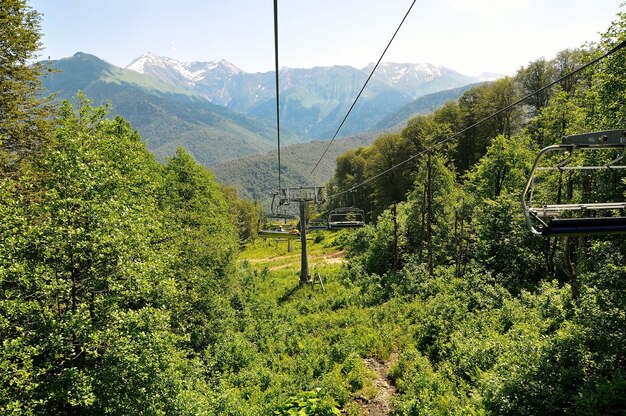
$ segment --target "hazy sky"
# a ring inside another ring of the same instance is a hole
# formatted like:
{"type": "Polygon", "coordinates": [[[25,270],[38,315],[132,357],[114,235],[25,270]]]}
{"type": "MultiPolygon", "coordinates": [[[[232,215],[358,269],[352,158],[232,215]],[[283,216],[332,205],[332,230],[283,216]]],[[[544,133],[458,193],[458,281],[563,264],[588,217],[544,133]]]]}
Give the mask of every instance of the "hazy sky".
{"type": "MultiPolygon", "coordinates": [[[[43,58],[60,59],[80,51],[93,54],[123,68],[146,51],[184,61],[209,61],[225,59],[247,72],[271,71],[274,65],[273,38],[273,0],[33,0],[29,3],[43,14],[43,58]]],[[[621,0],[418,0],[384,60],[390,62],[427,63],[446,66],[468,75],[475,75],[487,71],[511,75],[522,66],[540,57],[553,58],[558,51],[598,40],[619,13],[621,0]]],[[[280,65],[291,67],[350,65],[360,68],[377,60],[413,0],[278,0],[279,18],[280,65]]]]}

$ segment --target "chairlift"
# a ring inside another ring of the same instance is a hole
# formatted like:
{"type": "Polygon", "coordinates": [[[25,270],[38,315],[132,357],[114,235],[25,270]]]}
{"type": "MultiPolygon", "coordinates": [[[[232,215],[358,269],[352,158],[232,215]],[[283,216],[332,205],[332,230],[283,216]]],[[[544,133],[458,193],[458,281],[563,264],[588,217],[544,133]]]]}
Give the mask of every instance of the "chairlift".
{"type": "Polygon", "coordinates": [[[328,223],[326,218],[324,217],[320,217],[314,219],[309,222],[307,226],[307,230],[312,231],[317,231],[324,230],[328,229],[328,223]]]}
{"type": "Polygon", "coordinates": [[[355,207],[355,195],[356,190],[351,189],[353,200],[353,206],[336,208],[329,212],[328,221],[328,229],[349,228],[359,228],[365,226],[365,214],[363,210],[355,207]]]}
{"type": "Polygon", "coordinates": [[[270,208],[272,212],[266,216],[269,218],[278,220],[282,219],[285,223],[289,220],[293,220],[299,218],[294,214],[289,214],[285,208],[287,204],[283,204],[280,199],[276,204],[276,198],[278,195],[278,193],[272,193],[272,202],[270,208]]]}
{"type": "Polygon", "coordinates": [[[521,197],[522,206],[528,227],[536,235],[547,236],[570,236],[619,234],[626,233],[626,201],[624,201],[624,179],[626,148],[626,129],[563,136],[561,144],[546,147],[540,151],[536,158],[521,197]],[[564,175],[567,182],[567,190],[563,192],[564,175]],[[553,162],[548,165],[540,162],[545,161],[553,162]],[[605,189],[597,191],[594,187],[605,189]],[[558,187],[553,186],[557,180],[558,187]]]}
{"type": "Polygon", "coordinates": [[[288,239],[300,239],[300,235],[299,231],[295,228],[288,230],[281,227],[274,229],[264,229],[259,231],[259,236],[263,238],[288,239]]]}
{"type": "Polygon", "coordinates": [[[294,239],[300,238],[299,230],[295,227],[287,227],[287,221],[296,219],[296,215],[289,214],[283,209],[280,203],[276,207],[276,198],[278,193],[272,194],[271,212],[266,216],[266,220],[262,230],[258,230],[258,235],[263,238],[294,239]],[[271,224],[269,219],[278,220],[278,221],[282,220],[282,225],[271,224]]]}
{"type": "Polygon", "coordinates": [[[363,210],[352,207],[343,207],[330,210],[328,222],[328,229],[349,228],[357,228],[364,227],[365,223],[364,219],[365,215],[363,210]]]}
{"type": "Polygon", "coordinates": [[[306,186],[308,187],[290,188],[282,188],[279,192],[279,205],[284,206],[289,206],[291,202],[311,202],[317,204],[321,204],[325,202],[323,191],[324,187],[312,186],[306,186]]]}

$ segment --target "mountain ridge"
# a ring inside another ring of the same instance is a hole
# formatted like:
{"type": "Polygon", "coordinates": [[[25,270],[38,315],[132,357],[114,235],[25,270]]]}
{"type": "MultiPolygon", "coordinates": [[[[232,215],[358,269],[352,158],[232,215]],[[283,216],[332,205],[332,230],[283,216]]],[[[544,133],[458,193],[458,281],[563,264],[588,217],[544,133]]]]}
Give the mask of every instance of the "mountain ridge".
{"type": "MultiPolygon", "coordinates": [[[[373,63],[361,69],[346,65],[306,68],[294,68],[284,67],[279,70],[281,121],[281,126],[301,137],[300,141],[329,139],[335,132],[373,68],[373,63]]],[[[132,62],[127,68],[145,73],[177,86],[187,88],[211,102],[272,123],[276,121],[275,84],[274,72],[250,73],[243,71],[228,61],[186,62],[146,53],[132,62]]],[[[481,77],[472,77],[444,67],[425,63],[416,64],[383,62],[379,66],[349,118],[338,135],[344,137],[374,129],[377,122],[414,100],[422,96],[483,81],[485,77],[498,77],[487,74],[481,77]]]]}
{"type": "MultiPolygon", "coordinates": [[[[504,76],[486,71],[477,76],[466,75],[441,65],[435,65],[428,63],[407,63],[381,62],[372,78],[389,86],[409,86],[402,89],[413,92],[410,98],[414,99],[432,92],[428,88],[424,90],[416,88],[416,84],[426,84],[442,77],[451,78],[459,84],[448,89],[478,82],[491,81],[504,76]]],[[[220,79],[243,75],[262,79],[274,71],[257,72],[251,73],[242,70],[235,65],[223,59],[219,61],[199,61],[185,62],[147,52],[130,62],[125,68],[142,73],[159,75],[156,69],[160,67],[169,71],[176,71],[190,85],[201,83],[209,74],[213,79],[216,71],[225,73],[226,77],[220,79]],[[188,72],[190,67],[200,68],[192,73],[188,72]]],[[[298,72],[308,73],[330,68],[352,68],[368,76],[375,64],[371,63],[362,68],[358,68],[347,65],[317,66],[309,68],[299,68],[281,67],[278,73],[283,74],[298,72]]],[[[292,86],[287,82],[284,86],[281,81],[281,86],[288,89],[292,86]]]]}
{"type": "MultiPolygon", "coordinates": [[[[267,151],[273,148],[276,135],[275,127],[262,120],[213,104],[193,93],[190,89],[174,86],[152,77],[114,66],[95,56],[79,51],[74,56],[58,60],[44,62],[45,66],[60,70],[51,72],[43,71],[42,84],[52,93],[56,93],[58,99],[73,99],[80,90],[97,105],[110,104],[112,114],[118,114],[129,120],[138,131],[150,150],[161,160],[174,154],[176,147],[183,146],[202,164],[209,166],[246,155],[267,151]]],[[[287,131],[283,131],[284,143],[296,143],[295,138],[287,131]]]]}
{"type": "MultiPolygon", "coordinates": [[[[203,165],[212,166],[249,155],[264,153],[275,148],[276,126],[275,76],[272,72],[248,74],[225,60],[218,61],[183,63],[151,54],[133,62],[133,67],[144,72],[117,67],[93,55],[80,52],[71,57],[45,63],[61,72],[42,72],[43,85],[51,92],[56,92],[59,99],[72,99],[80,89],[98,105],[110,102],[113,114],[118,114],[129,120],[147,143],[150,150],[160,159],[170,157],[178,146],[184,147],[203,165]],[[231,81],[237,85],[232,89],[231,81]]],[[[349,66],[336,65],[331,67],[285,68],[281,71],[281,140],[284,145],[328,140],[333,136],[367,77],[365,71],[349,66]]],[[[404,64],[382,63],[379,76],[372,78],[336,138],[347,137],[396,127],[416,112],[426,111],[441,100],[454,99],[463,91],[449,91],[411,100],[413,94],[389,85],[400,85],[410,78],[419,79],[418,69],[426,72],[420,82],[442,82],[438,75],[446,70],[429,64],[404,64]]],[[[467,82],[461,75],[455,82],[467,82]]]]}

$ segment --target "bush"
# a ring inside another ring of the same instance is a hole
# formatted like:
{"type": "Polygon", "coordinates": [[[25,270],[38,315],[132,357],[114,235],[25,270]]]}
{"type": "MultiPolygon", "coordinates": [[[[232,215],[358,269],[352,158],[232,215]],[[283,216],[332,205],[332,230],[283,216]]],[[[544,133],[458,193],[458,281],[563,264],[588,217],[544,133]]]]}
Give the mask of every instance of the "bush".
{"type": "Polygon", "coordinates": [[[322,398],[319,394],[320,390],[318,389],[313,391],[302,392],[296,396],[289,397],[287,401],[279,406],[273,413],[274,415],[285,416],[325,416],[342,415],[333,399],[327,398],[322,398]]]}

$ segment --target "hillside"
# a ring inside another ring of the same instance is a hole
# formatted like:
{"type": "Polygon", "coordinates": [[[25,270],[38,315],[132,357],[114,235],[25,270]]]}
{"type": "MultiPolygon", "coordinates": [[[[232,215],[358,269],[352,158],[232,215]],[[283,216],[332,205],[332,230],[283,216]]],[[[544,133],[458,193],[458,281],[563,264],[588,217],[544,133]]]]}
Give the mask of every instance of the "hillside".
{"type": "MultiPolygon", "coordinates": [[[[402,129],[408,119],[418,114],[428,114],[446,102],[458,99],[464,92],[478,84],[474,84],[421,97],[406,105],[376,124],[374,132],[362,133],[352,137],[339,139],[333,142],[326,155],[312,176],[309,184],[323,185],[332,178],[335,168],[335,161],[338,156],[347,151],[362,146],[369,146],[381,132],[402,129]]],[[[267,201],[268,195],[275,191],[277,184],[277,150],[262,154],[249,156],[213,166],[212,169],[221,183],[237,186],[242,196],[262,201],[267,201]]],[[[286,186],[300,186],[306,178],[328,144],[323,141],[312,141],[314,142],[292,145],[281,149],[281,162],[283,166],[283,176],[286,186]]]]}
{"type": "MultiPolygon", "coordinates": [[[[220,183],[237,186],[242,197],[250,198],[260,201],[267,201],[269,195],[276,191],[278,178],[277,161],[277,150],[260,155],[250,156],[217,165],[212,167],[217,179],[220,183]]],[[[325,141],[314,141],[309,143],[292,145],[281,149],[281,158],[283,181],[283,186],[293,187],[302,185],[313,167],[318,161],[327,145],[325,141]]],[[[371,144],[379,133],[364,133],[349,138],[341,139],[334,141],[327,153],[307,184],[312,185],[324,185],[334,174],[336,157],[350,149],[371,144]]]]}
{"type": "MultiPolygon", "coordinates": [[[[131,122],[153,153],[161,160],[172,155],[177,147],[184,147],[204,166],[212,166],[238,158],[270,151],[275,147],[275,97],[274,77],[271,72],[250,74],[225,61],[184,63],[168,58],[147,54],[137,59],[125,69],[114,66],[92,55],[79,52],[72,57],[44,63],[59,72],[44,72],[42,79],[45,87],[60,99],[72,99],[80,89],[96,104],[111,103],[113,114],[119,114],[131,122]]],[[[335,132],[364,82],[370,68],[358,69],[346,65],[303,69],[284,68],[281,72],[281,138],[284,145],[315,140],[328,140],[335,132]]],[[[366,89],[339,134],[341,138],[369,131],[377,131],[392,128],[416,113],[431,109],[443,100],[456,98],[456,91],[451,91],[411,101],[416,97],[434,89],[462,85],[475,79],[444,68],[425,64],[400,64],[384,63],[366,89]]]]}
{"type": "MultiPolygon", "coordinates": [[[[92,55],[77,52],[73,57],[55,61],[47,61],[46,65],[61,72],[45,73],[42,79],[44,85],[49,91],[57,93],[58,99],[72,99],[80,89],[96,104],[111,103],[112,114],[118,114],[129,120],[138,131],[150,150],[160,159],[172,155],[178,146],[185,147],[200,163],[207,166],[246,155],[266,151],[272,148],[276,136],[275,129],[271,124],[250,116],[240,114],[218,105],[213,104],[184,87],[170,84],[157,79],[111,65],[92,55]]],[[[294,143],[294,136],[285,131],[282,135],[285,143],[294,143]]]]}
{"type": "MultiPolygon", "coordinates": [[[[283,69],[281,76],[281,125],[303,137],[326,140],[332,137],[368,76],[355,68],[342,66],[308,68],[306,69],[283,69]]],[[[408,102],[411,99],[402,92],[377,81],[371,80],[338,136],[344,137],[371,129],[377,120],[408,102]]],[[[275,102],[273,96],[272,99],[261,101],[246,111],[249,114],[267,120],[275,119],[275,102]]]]}
{"type": "Polygon", "coordinates": [[[397,110],[376,123],[374,127],[375,130],[381,130],[390,129],[402,125],[409,119],[417,115],[430,113],[448,101],[456,101],[466,91],[474,87],[479,84],[471,84],[461,87],[430,94],[420,97],[411,102],[406,104],[397,110]]]}

